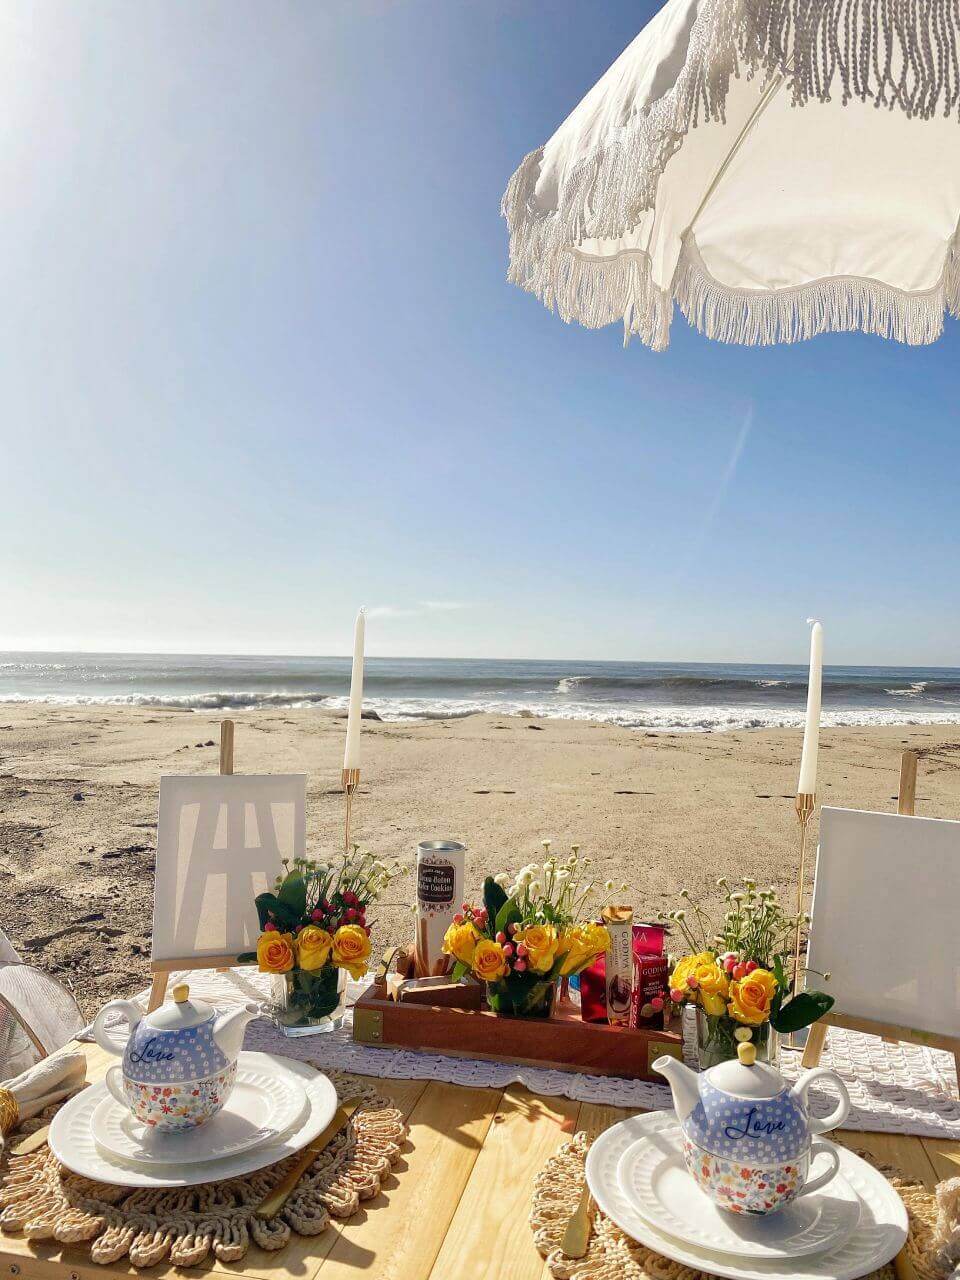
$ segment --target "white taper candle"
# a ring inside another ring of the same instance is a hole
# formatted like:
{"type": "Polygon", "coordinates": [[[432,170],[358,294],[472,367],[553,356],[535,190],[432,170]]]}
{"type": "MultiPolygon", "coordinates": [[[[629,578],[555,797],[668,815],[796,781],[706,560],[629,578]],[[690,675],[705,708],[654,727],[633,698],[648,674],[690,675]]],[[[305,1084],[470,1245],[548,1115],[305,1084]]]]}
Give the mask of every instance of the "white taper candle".
{"type": "Polygon", "coordinates": [[[365,614],[362,607],[357,616],[355,626],[350,695],[343,766],[344,770],[359,769],[359,756],[364,664],[365,614]]]}
{"type": "Polygon", "coordinates": [[[816,791],[821,700],[823,629],[818,621],[807,619],[813,622],[811,633],[809,675],[805,726],[798,787],[798,794],[814,795],[816,791]]]}

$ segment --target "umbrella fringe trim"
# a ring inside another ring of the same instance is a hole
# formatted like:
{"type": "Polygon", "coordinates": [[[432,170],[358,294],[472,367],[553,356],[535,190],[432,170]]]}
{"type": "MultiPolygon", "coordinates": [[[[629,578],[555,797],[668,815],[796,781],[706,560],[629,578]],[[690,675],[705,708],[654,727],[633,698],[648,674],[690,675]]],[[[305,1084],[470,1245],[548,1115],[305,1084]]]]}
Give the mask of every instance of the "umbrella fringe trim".
{"type": "MultiPolygon", "coordinates": [[[[960,7],[957,0],[911,0],[905,8],[891,0],[702,0],[691,28],[685,64],[671,90],[638,112],[613,140],[602,143],[566,176],[551,208],[540,204],[537,195],[545,148],[530,151],[511,178],[500,204],[510,232],[509,281],[532,293],[567,320],[595,328],[623,318],[626,330],[659,350],[668,344],[671,300],[651,286],[642,251],[609,259],[586,258],[573,248],[590,239],[615,239],[636,228],[655,202],[660,176],[690,129],[709,121],[722,121],[730,79],[741,74],[788,74],[794,105],[830,100],[834,80],[841,80],[843,102],[856,98],[921,118],[960,111],[960,7]]],[[[954,248],[943,283],[928,294],[908,294],[871,280],[822,280],[796,291],[733,295],[688,262],[683,265],[681,291],[692,323],[713,335],[755,332],[760,343],[773,331],[808,336],[829,330],[863,329],[916,343],[933,341],[942,330],[943,309],[960,315],[960,291],[954,248]]]]}
{"type": "Polygon", "coordinates": [[[673,297],[688,322],[705,336],[723,342],[757,346],[802,341],[827,332],[866,332],[913,346],[935,342],[942,334],[945,311],[960,314],[960,262],[955,241],[951,246],[940,282],[927,291],[907,292],[874,279],[851,277],[833,277],[790,288],[770,291],[732,288],[716,281],[705,267],[692,237],[687,238],[674,278],[673,297]]]}

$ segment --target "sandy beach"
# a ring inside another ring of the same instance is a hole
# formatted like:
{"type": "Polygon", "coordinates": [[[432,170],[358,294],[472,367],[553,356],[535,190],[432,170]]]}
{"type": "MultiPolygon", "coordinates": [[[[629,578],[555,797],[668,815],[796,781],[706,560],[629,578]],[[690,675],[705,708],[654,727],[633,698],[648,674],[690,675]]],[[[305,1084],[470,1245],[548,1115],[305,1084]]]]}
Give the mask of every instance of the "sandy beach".
{"type": "MultiPolygon", "coordinates": [[[[628,898],[645,917],[673,905],[681,887],[710,899],[717,875],[748,875],[792,893],[797,851],[793,804],[801,735],[795,729],[696,734],[650,734],[587,722],[476,715],[460,719],[397,723],[365,722],[363,782],[356,808],[357,838],[383,856],[400,856],[412,865],[418,840],[451,835],[468,844],[468,880],[478,888],[484,875],[535,859],[545,837],[562,847],[578,841],[604,876],[630,883],[628,898]]],[[[160,775],[212,772],[218,768],[219,716],[185,712],[25,703],[0,709],[0,923],[25,957],[70,984],[85,1012],[144,983],[149,961],[157,794],[160,775]]],[[[956,817],[960,738],[957,725],[883,728],[827,728],[821,732],[820,801],[885,811],[895,807],[900,752],[908,746],[921,753],[918,811],[929,816],[956,817]]],[[[287,709],[236,714],[236,772],[308,772],[308,844],[311,850],[336,848],[342,837],[342,801],[338,788],[343,741],[343,718],[325,711],[287,709]]],[[[412,879],[398,880],[391,902],[378,913],[375,946],[408,938],[412,879]]]]}

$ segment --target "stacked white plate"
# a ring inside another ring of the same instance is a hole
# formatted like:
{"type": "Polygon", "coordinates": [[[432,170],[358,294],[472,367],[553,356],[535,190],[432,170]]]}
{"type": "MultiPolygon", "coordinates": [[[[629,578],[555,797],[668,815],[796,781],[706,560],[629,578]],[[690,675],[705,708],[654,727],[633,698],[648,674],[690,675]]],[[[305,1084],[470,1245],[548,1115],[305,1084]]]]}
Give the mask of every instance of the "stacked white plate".
{"type": "Polygon", "coordinates": [[[129,1110],[116,1101],[102,1083],[84,1090],[62,1107],[51,1123],[48,1144],[59,1162],[75,1173],[105,1183],[130,1187],[169,1188],[207,1183],[254,1172],[297,1152],[318,1136],[332,1119],[338,1103],[335,1088],[327,1077],[306,1064],[269,1054],[244,1052],[239,1055],[236,1083],[223,1109],[205,1124],[183,1133],[162,1133],[138,1123],[129,1110]]]}
{"type": "MultiPolygon", "coordinates": [[[[898,1253],[907,1237],[907,1215],[902,1200],[883,1175],[844,1147],[837,1146],[841,1170],[822,1190],[800,1197],[780,1212],[756,1218],[722,1211],[698,1187],[684,1165],[679,1124],[673,1111],[636,1116],[607,1130],[596,1139],[587,1156],[585,1177],[598,1207],[629,1236],[666,1257],[696,1269],[737,1280],[856,1280],[886,1263],[898,1253]]],[[[820,1171],[815,1160],[810,1177],[820,1171]]]]}

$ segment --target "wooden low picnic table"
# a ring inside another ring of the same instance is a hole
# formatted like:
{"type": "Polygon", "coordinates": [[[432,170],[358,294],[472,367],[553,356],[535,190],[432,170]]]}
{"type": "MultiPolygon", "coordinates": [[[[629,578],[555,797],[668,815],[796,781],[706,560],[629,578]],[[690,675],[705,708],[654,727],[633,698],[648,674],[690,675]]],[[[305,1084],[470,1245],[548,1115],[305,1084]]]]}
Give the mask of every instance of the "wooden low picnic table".
{"type": "MultiPolygon", "coordinates": [[[[243,1260],[233,1265],[211,1260],[198,1268],[157,1267],[138,1273],[125,1262],[103,1267],[91,1262],[85,1250],[0,1235],[0,1278],[90,1280],[96,1277],[171,1277],[208,1272],[270,1280],[429,1280],[549,1280],[549,1273],[535,1248],[527,1219],[534,1180],[550,1156],[579,1128],[596,1134],[635,1112],[607,1106],[536,1095],[517,1085],[503,1089],[477,1089],[436,1082],[370,1079],[370,1083],[394,1100],[407,1116],[411,1138],[401,1161],[376,1198],[361,1205],[361,1213],[313,1238],[294,1237],[284,1250],[271,1254],[252,1246],[243,1260]]],[[[889,1134],[844,1131],[833,1135],[850,1147],[863,1149],[930,1187],[960,1171],[950,1156],[960,1156],[960,1143],[889,1134]]],[[[99,1080],[113,1059],[97,1046],[83,1044],[90,1081],[99,1080]]]]}

